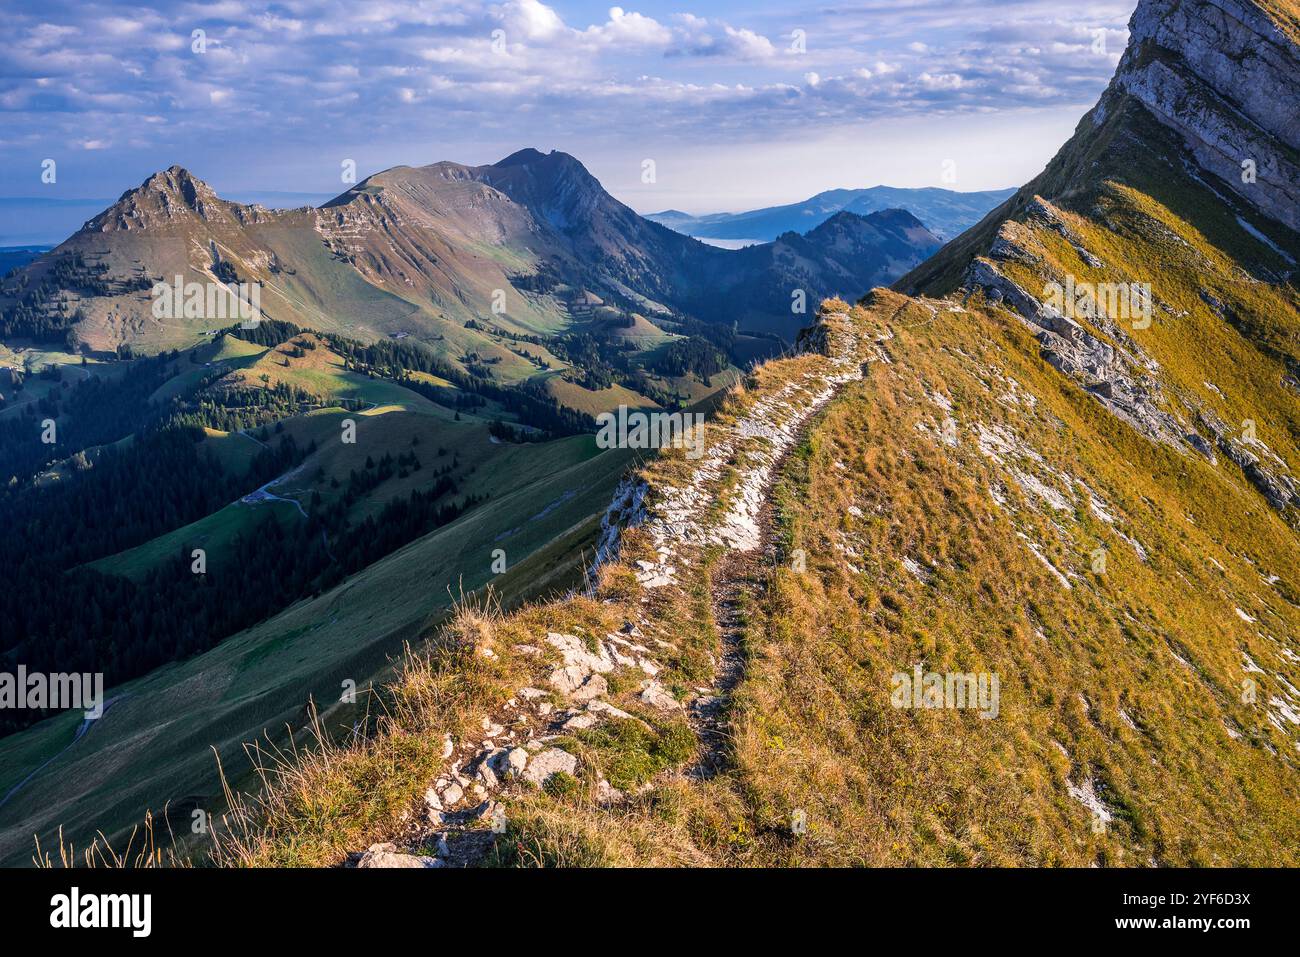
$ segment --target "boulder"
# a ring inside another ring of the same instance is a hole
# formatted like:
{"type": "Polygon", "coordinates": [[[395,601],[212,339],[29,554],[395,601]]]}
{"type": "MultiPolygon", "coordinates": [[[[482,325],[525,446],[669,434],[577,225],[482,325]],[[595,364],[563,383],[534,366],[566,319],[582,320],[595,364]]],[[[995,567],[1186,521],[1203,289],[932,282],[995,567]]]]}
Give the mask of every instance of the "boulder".
{"type": "Polygon", "coordinates": [[[561,726],[564,731],[569,732],[573,732],[590,728],[596,725],[599,721],[598,715],[588,712],[582,712],[566,720],[561,726]]]}
{"type": "Polygon", "coordinates": [[[680,708],[679,702],[661,685],[655,681],[649,681],[640,695],[640,699],[650,706],[662,711],[674,711],[680,708]]]}
{"type": "Polygon", "coordinates": [[[578,689],[570,693],[570,698],[577,702],[588,702],[604,696],[608,693],[608,684],[603,676],[598,674],[590,676],[578,689]]]}
{"type": "Polygon", "coordinates": [[[513,747],[503,753],[498,760],[498,773],[507,780],[511,780],[520,777],[526,768],[529,758],[528,751],[522,747],[513,747]]]}
{"type": "Polygon", "coordinates": [[[541,787],[556,773],[575,774],[577,767],[577,758],[566,751],[556,748],[552,748],[541,752],[530,759],[522,774],[523,779],[536,786],[541,787]]]}
{"type": "Polygon", "coordinates": [[[546,642],[560,652],[566,666],[574,666],[579,668],[585,673],[607,673],[614,670],[614,664],[602,646],[598,652],[592,652],[582,640],[575,636],[551,632],[547,635],[546,642]]]}
{"type": "Polygon", "coordinates": [[[410,854],[399,851],[393,843],[374,844],[365,852],[356,866],[360,868],[431,868],[444,866],[437,857],[410,854]]]}

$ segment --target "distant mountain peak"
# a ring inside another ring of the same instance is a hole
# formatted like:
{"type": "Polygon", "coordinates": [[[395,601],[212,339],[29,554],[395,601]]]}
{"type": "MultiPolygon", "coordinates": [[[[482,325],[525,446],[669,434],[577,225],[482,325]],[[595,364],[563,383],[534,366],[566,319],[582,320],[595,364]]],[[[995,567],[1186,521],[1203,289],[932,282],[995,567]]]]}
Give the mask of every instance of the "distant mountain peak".
{"type": "Polygon", "coordinates": [[[625,208],[605,192],[599,182],[579,160],[569,154],[557,151],[546,154],[532,148],[525,148],[490,166],[480,168],[481,178],[559,229],[585,228],[592,219],[614,214],[614,207],[625,208]]]}
{"type": "Polygon", "coordinates": [[[214,201],[218,199],[214,190],[205,182],[180,165],[174,164],[165,170],[152,174],[136,189],[123,194],[122,199],[152,194],[178,198],[189,208],[195,210],[205,201],[214,201]]]}
{"type": "Polygon", "coordinates": [[[504,168],[512,166],[531,164],[545,159],[547,155],[532,147],[528,147],[516,151],[492,165],[497,168],[504,168]]]}
{"type": "Polygon", "coordinates": [[[570,154],[557,150],[553,150],[549,153],[544,153],[532,147],[527,147],[514,152],[496,163],[491,165],[495,168],[502,169],[514,166],[523,166],[549,162],[561,164],[571,164],[582,166],[580,162],[570,154]]]}
{"type": "Polygon", "coordinates": [[[838,211],[803,235],[808,241],[818,243],[844,239],[870,247],[877,246],[882,242],[905,242],[931,253],[942,244],[942,240],[931,232],[919,219],[906,210],[893,208],[877,211],[864,215],[847,210],[838,211]]]}
{"type": "Polygon", "coordinates": [[[96,231],[130,230],[176,223],[193,218],[206,222],[228,220],[235,209],[244,209],[237,204],[222,200],[211,186],[180,165],[174,164],[166,169],[151,174],[138,187],[124,192],[118,201],[88,223],[86,228],[96,231]]]}
{"type": "Polygon", "coordinates": [[[855,222],[867,219],[863,215],[846,210],[839,210],[826,219],[817,228],[830,224],[855,222]]]}
{"type": "Polygon", "coordinates": [[[906,209],[936,236],[945,239],[954,236],[973,225],[992,209],[1015,193],[1015,189],[993,190],[965,193],[936,188],[913,189],[883,186],[875,186],[865,189],[833,189],[823,191],[801,202],[735,213],[721,213],[693,216],[673,210],[650,214],[646,217],[673,229],[703,239],[767,241],[789,232],[804,233],[842,210],[865,216],[884,209],[906,209]]]}
{"type": "Polygon", "coordinates": [[[921,220],[908,210],[901,208],[887,208],[873,212],[864,217],[869,221],[880,224],[887,224],[907,229],[916,228],[927,228],[921,220]]]}

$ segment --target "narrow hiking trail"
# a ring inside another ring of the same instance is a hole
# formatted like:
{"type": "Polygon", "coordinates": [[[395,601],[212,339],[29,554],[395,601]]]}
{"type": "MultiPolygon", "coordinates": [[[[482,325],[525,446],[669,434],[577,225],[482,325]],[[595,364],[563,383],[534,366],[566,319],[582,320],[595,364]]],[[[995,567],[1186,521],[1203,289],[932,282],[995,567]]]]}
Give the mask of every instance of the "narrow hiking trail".
{"type": "Polygon", "coordinates": [[[719,635],[720,653],[711,690],[692,701],[687,715],[700,743],[699,756],[684,772],[692,780],[708,780],[727,769],[731,744],[731,695],[744,676],[747,653],[744,642],[746,626],[753,608],[766,590],[767,574],[760,553],[732,553],[720,561],[711,585],[711,605],[714,622],[719,635]]]}
{"type": "Polygon", "coordinates": [[[752,616],[766,595],[778,557],[772,537],[777,516],[772,494],[785,471],[790,453],[802,445],[812,424],[810,418],[798,432],[792,446],[775,464],[756,516],[757,544],[752,550],[729,552],[717,562],[712,572],[710,587],[712,616],[719,636],[719,656],[711,691],[693,700],[688,711],[689,720],[700,741],[700,755],[686,770],[685,775],[692,780],[710,780],[730,765],[731,735],[731,696],[745,675],[748,654],[745,638],[752,616]]]}
{"type": "MultiPolygon", "coordinates": [[[[447,735],[442,749],[446,768],[427,789],[423,813],[395,841],[350,854],[349,864],[360,867],[439,867],[472,865],[490,851],[495,834],[506,831],[511,799],[548,784],[555,775],[580,775],[578,756],[563,748],[564,740],[613,722],[635,722],[650,730],[651,715],[688,724],[699,742],[693,757],[656,775],[704,782],[727,770],[731,752],[730,698],[745,674],[745,635],[748,616],[761,599],[773,569],[774,488],[789,456],[805,439],[814,417],[844,386],[864,376],[864,345],[845,304],[829,303],[796,355],[769,365],[730,413],[709,422],[701,457],[660,459],[621,485],[605,517],[597,552],[599,566],[621,566],[634,574],[641,593],[620,629],[600,637],[575,628],[575,634],[547,631],[505,653],[533,660],[534,685],[519,687],[500,709],[481,717],[482,734],[460,742],[447,735]],[[674,661],[676,634],[664,630],[659,610],[674,605],[696,609],[717,636],[711,679],[693,680],[664,663],[674,661]],[[627,675],[641,676],[629,689],[627,675]]],[[[655,784],[654,777],[626,795],[600,776],[593,793],[598,806],[612,809],[655,784]]]]}

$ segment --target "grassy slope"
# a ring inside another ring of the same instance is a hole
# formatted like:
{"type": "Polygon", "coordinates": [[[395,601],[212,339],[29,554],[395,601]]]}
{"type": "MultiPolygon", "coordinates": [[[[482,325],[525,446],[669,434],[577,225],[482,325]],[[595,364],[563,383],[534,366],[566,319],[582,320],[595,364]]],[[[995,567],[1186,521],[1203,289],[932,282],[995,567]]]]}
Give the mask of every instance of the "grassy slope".
{"type": "Polygon", "coordinates": [[[213,387],[220,388],[225,384],[247,387],[286,385],[296,387],[322,399],[342,399],[366,403],[372,406],[396,406],[447,419],[453,418],[454,411],[438,404],[392,381],[370,377],[344,368],[343,359],[330,350],[322,339],[308,332],[259,355],[250,363],[242,363],[213,387]],[[297,340],[311,340],[317,345],[299,358],[289,355],[297,340]]]}
{"type": "Polygon", "coordinates": [[[757,839],[741,859],[784,863],[1061,864],[1293,864],[1300,834],[1291,808],[1300,793],[1294,731],[1270,723],[1268,698],[1287,694],[1278,674],[1296,684],[1300,671],[1285,655],[1300,620],[1295,534],[1245,483],[1204,462],[1150,444],[1039,362],[1025,333],[1004,314],[963,313],[911,328],[893,323],[892,358],[831,408],[783,490],[786,545],[807,552],[808,574],[782,569],[751,630],[754,664],[740,694],[737,785],[749,804],[754,834],[771,834],[797,809],[808,814],[808,840],[757,839]],[[1001,715],[986,722],[970,711],[900,711],[890,706],[888,677],[921,661],[932,671],[997,672],[1001,677],[1001,715]],[[995,464],[979,450],[978,427],[1006,429],[1050,464],[1051,470],[1024,453],[995,464]],[[1069,788],[1090,781],[1115,819],[1100,834],[1069,788]],[[927,399],[923,386],[950,399],[960,439],[955,449],[935,440],[944,412],[927,399]],[[1059,511],[1020,487],[1011,468],[1039,477],[1069,502],[1059,511]],[[1017,533],[1025,534],[1071,582],[1065,588],[1017,533]],[[1082,482],[1117,520],[1114,528],[1093,513],[1082,482]],[[933,578],[924,584],[901,564],[904,557],[919,561],[933,578]],[[1255,702],[1242,702],[1242,680],[1260,683],[1255,702]],[[1092,553],[1106,549],[1105,573],[1092,572],[1092,553]],[[1243,651],[1270,674],[1246,674],[1243,651]],[[989,488],[1002,489],[1007,506],[996,504],[989,488]],[[1119,532],[1141,543],[1146,562],[1119,532]]]}
{"type": "Polygon", "coordinates": [[[69,388],[84,379],[114,375],[117,371],[113,364],[92,360],[83,366],[81,357],[67,352],[36,347],[24,349],[20,352],[0,343],[0,366],[22,370],[25,364],[33,373],[25,376],[22,390],[3,389],[6,402],[0,409],[0,417],[19,417],[26,406],[37,403],[46,396],[61,389],[65,382],[69,388]],[[62,366],[63,382],[43,379],[37,373],[47,365],[62,366]]]}
{"type": "MultiPolygon", "coordinates": [[[[1036,345],[1004,310],[984,308],[977,296],[972,311],[891,326],[890,358],[832,408],[785,487],[787,545],[807,550],[809,575],[782,570],[752,629],[757,662],[742,689],[737,777],[757,834],[772,833],[797,809],[809,815],[809,841],[756,840],[741,859],[795,862],[925,863],[1297,864],[1294,801],[1300,795],[1295,730],[1275,702],[1296,706],[1297,535],[1231,464],[1157,448],[1039,361],[1036,345]],[[996,671],[1002,675],[1002,717],[991,721],[952,711],[900,712],[890,707],[884,677],[922,660],[933,670],[996,671]],[[978,451],[977,424],[1008,428],[1037,453],[998,465],[978,451]],[[1115,820],[1099,831],[1069,789],[1090,782],[1115,820]],[[1042,479],[1069,503],[1060,511],[1024,492],[1009,466],[1042,479]],[[934,441],[945,414],[925,392],[948,396],[960,439],[955,449],[934,441]],[[1073,586],[1066,590],[1015,532],[1026,534],[1073,586]],[[922,562],[934,577],[925,585],[900,564],[904,557],[922,562]],[[1113,527],[1089,507],[1089,488],[1117,520],[1113,527]],[[1091,571],[1096,548],[1106,548],[1106,573],[1091,571]],[[991,500],[990,486],[1008,497],[1007,509],[991,500]],[[1119,533],[1142,544],[1147,562],[1119,533]]],[[[1090,117],[1041,178],[898,285],[903,289],[953,290],[969,260],[1036,194],[1050,198],[1087,249],[1108,265],[1090,268],[1062,236],[1032,224],[1016,234],[1035,261],[1003,264],[1004,271],[1033,294],[1048,280],[1151,282],[1159,309],[1150,328],[1125,330],[1159,364],[1173,412],[1210,408],[1233,427],[1250,419],[1267,445],[1292,464],[1300,460],[1300,403],[1280,382],[1295,356],[1300,316],[1294,287],[1259,279],[1284,273],[1288,263],[1247,231],[1209,187],[1184,175],[1178,147],[1129,102],[1093,131],[1090,117]],[[1227,304],[1236,321],[1224,322],[1199,297],[1204,288],[1227,304]]],[[[1245,219],[1295,256],[1297,238],[1243,210],[1245,219]]]]}
{"type": "MultiPolygon", "coordinates": [[[[366,459],[415,452],[423,469],[390,478],[360,498],[348,511],[348,520],[356,524],[379,513],[388,502],[429,487],[435,472],[456,463],[450,474],[461,487],[448,501],[458,501],[471,494],[497,499],[564,467],[579,464],[591,455],[591,439],[517,445],[493,440],[484,423],[466,418],[459,422],[394,406],[383,406],[359,414],[328,408],[284,421],[284,435],[292,436],[302,449],[314,441],[319,447],[291,474],[269,487],[274,494],[306,505],[314,492],[327,504],[343,495],[351,472],[364,470],[366,459]],[[357,444],[339,442],[342,421],[350,419],[357,424],[357,444]]],[[[90,563],[96,569],[138,579],[162,562],[198,546],[205,549],[210,566],[218,567],[238,534],[250,535],[268,516],[282,522],[301,521],[301,514],[292,504],[277,502],[244,503],[238,500],[208,516],[121,553],[90,563]]],[[[204,444],[237,471],[247,467],[247,459],[258,451],[260,441],[253,436],[215,432],[204,444]]]]}
{"type": "MultiPolygon", "coordinates": [[[[884,295],[856,316],[866,327],[889,333],[890,364],[880,363],[827,410],[778,489],[781,562],[766,600],[747,609],[749,669],[735,696],[734,770],[703,785],[668,778],[619,811],[605,811],[585,799],[532,798],[511,808],[512,833],[529,852],[515,863],[914,864],[1296,864],[1300,835],[1292,809],[1300,793],[1295,728],[1278,715],[1270,699],[1294,700],[1300,571],[1294,532],[1238,475],[1147,442],[1040,361],[1026,331],[1002,311],[930,314],[915,303],[884,295]],[[894,709],[889,678],[923,660],[928,670],[999,673],[1001,715],[988,721],[969,711],[894,709]],[[1014,437],[1020,451],[995,462],[979,449],[980,426],[1014,437]],[[1091,786],[1113,819],[1102,827],[1070,789],[1091,786]],[[1068,503],[1059,511],[1032,492],[1037,478],[1068,503]],[[936,440],[949,413],[957,424],[956,448],[936,440]],[[1032,541],[1069,582],[1068,589],[1028,546],[1032,541]],[[1105,573],[1091,571],[1096,548],[1106,549],[1105,573]],[[790,568],[795,548],[805,551],[807,571],[790,568]],[[920,563],[928,584],[903,566],[904,557],[920,563]],[[791,824],[801,812],[809,831],[797,838],[791,824]],[[1093,495],[1114,526],[1092,510],[1093,495]],[[953,403],[948,414],[930,396],[953,403]]],[[[704,573],[667,609],[655,608],[661,632],[700,654],[715,649],[704,573]]],[[[665,680],[679,689],[698,680],[687,657],[665,680]]]]}

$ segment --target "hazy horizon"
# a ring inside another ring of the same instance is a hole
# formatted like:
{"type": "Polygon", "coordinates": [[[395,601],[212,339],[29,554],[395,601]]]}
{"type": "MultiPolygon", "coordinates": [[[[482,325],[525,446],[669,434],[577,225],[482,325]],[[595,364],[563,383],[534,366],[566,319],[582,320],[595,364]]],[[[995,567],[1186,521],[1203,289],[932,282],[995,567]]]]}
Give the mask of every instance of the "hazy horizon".
{"type": "MultiPolygon", "coordinates": [[[[0,248],[27,246],[54,246],[73,234],[89,219],[117,201],[122,193],[139,186],[143,179],[125,186],[111,196],[90,197],[0,196],[0,248]]],[[[270,189],[226,191],[198,170],[190,169],[192,173],[210,184],[222,199],[278,209],[323,205],[345,191],[347,187],[334,192],[314,192],[270,189]]],[[[674,210],[697,216],[720,213],[736,213],[797,203],[826,191],[864,189],[877,186],[900,187],[898,183],[872,182],[856,184],[830,184],[807,193],[755,204],[742,204],[726,208],[709,206],[694,208],[667,205],[660,207],[635,204],[611,190],[611,194],[643,216],[674,210]]],[[[1019,182],[967,190],[944,186],[935,187],[960,193],[1019,187],[1019,182]]],[[[371,173],[358,174],[358,181],[382,171],[377,169],[371,173]]],[[[164,169],[173,164],[166,164],[157,168],[164,169]]]]}

